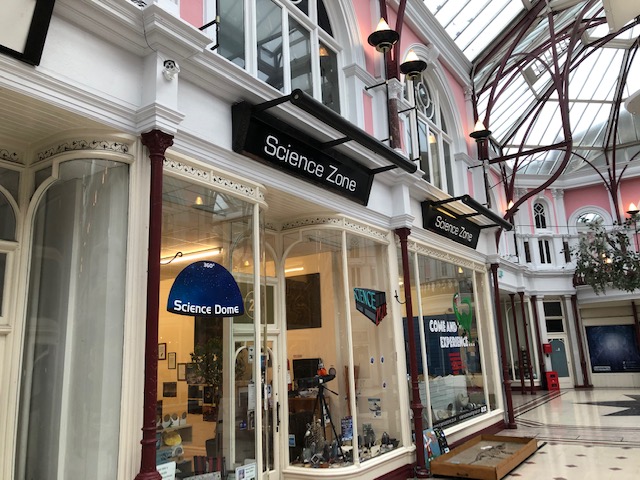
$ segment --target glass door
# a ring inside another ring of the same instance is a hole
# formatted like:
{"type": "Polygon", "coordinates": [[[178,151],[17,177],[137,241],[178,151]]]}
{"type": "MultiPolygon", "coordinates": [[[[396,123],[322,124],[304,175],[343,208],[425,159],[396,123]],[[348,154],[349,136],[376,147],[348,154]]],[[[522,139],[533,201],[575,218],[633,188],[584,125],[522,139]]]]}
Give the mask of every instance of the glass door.
{"type": "Polygon", "coordinates": [[[236,336],[235,343],[236,380],[235,385],[235,400],[231,409],[233,422],[232,453],[233,465],[229,478],[279,478],[279,447],[280,421],[282,412],[279,397],[279,391],[277,379],[278,371],[276,337],[271,336],[257,348],[253,340],[236,336]],[[257,429],[257,422],[261,422],[262,442],[262,474],[258,475],[255,470],[257,465],[256,458],[257,451],[256,438],[254,433],[257,429]],[[255,383],[253,374],[255,367],[259,368],[259,381],[255,383]],[[261,398],[260,407],[257,401],[259,394],[261,398]],[[257,408],[262,408],[258,416],[257,408]]]}
{"type": "Polygon", "coordinates": [[[560,388],[573,388],[574,384],[571,372],[571,365],[570,356],[568,355],[567,340],[565,335],[549,339],[552,349],[551,358],[552,370],[557,372],[560,388]]]}

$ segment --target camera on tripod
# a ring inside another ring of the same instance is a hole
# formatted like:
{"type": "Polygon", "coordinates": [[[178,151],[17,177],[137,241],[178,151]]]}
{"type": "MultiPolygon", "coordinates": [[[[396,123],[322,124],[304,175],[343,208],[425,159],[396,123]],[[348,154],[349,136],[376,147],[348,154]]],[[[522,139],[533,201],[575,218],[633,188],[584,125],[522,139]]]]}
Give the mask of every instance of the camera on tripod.
{"type": "Polygon", "coordinates": [[[316,375],[312,377],[303,378],[297,379],[298,389],[307,389],[317,387],[334,379],[336,374],[328,374],[326,375],[316,375]]]}

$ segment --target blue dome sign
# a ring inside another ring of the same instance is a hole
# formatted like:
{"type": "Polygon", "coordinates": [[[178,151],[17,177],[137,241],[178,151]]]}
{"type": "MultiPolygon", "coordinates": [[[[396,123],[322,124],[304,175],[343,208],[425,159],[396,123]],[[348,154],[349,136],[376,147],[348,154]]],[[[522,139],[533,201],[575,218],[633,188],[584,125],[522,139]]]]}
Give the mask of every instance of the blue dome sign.
{"type": "Polygon", "coordinates": [[[208,261],[199,261],[189,265],[180,272],[173,283],[169,296],[167,307],[167,311],[181,315],[207,317],[225,317],[240,316],[244,314],[244,302],[238,285],[231,273],[222,266],[214,262],[208,261]]]}

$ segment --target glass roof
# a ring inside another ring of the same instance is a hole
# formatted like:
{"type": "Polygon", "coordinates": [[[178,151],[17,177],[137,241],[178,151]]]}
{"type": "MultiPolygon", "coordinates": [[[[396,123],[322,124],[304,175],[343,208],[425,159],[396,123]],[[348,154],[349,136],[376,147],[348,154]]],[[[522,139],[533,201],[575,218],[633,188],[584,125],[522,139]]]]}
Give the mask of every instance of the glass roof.
{"type": "Polygon", "coordinates": [[[424,0],[426,5],[473,64],[472,78],[477,116],[492,133],[496,157],[506,157],[508,166],[519,173],[548,175],[561,168],[565,174],[589,166],[608,166],[617,161],[618,167],[631,161],[640,150],[640,126],[638,120],[624,108],[624,100],[640,89],[640,62],[636,55],[640,30],[637,18],[614,34],[610,32],[601,0],[473,0],[424,0]]]}

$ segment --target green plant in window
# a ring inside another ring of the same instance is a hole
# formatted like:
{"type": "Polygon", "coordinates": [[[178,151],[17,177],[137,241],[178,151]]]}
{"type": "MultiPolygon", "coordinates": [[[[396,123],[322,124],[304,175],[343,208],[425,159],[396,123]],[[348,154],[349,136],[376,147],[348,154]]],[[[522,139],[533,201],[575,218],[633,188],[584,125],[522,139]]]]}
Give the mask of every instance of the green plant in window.
{"type": "Polygon", "coordinates": [[[190,354],[192,363],[194,363],[197,376],[203,379],[204,384],[221,387],[223,366],[223,356],[222,339],[218,337],[210,337],[205,344],[199,344],[195,346],[194,351],[190,354]]]}
{"type": "Polygon", "coordinates": [[[576,263],[575,277],[578,284],[583,283],[592,287],[596,294],[605,293],[607,288],[613,288],[628,292],[640,291],[640,253],[632,251],[628,234],[632,224],[628,220],[608,231],[601,223],[590,222],[588,233],[582,236],[578,246],[571,249],[576,263]]]}

